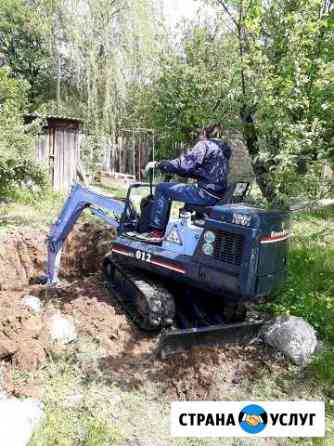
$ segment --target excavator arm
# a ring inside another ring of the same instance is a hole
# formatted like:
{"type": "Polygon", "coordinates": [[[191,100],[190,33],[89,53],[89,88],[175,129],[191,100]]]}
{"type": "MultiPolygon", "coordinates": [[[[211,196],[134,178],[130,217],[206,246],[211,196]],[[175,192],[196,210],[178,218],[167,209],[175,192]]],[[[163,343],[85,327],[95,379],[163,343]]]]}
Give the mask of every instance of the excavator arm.
{"type": "Polygon", "coordinates": [[[71,192],[65,203],[61,212],[57,220],[51,227],[48,238],[48,259],[47,282],[50,286],[57,282],[63,244],[74,225],[80,216],[84,209],[88,208],[92,214],[97,216],[115,228],[118,228],[120,219],[126,207],[125,203],[113,199],[99,194],[81,186],[80,184],[75,184],[72,188],[71,192]],[[104,209],[113,214],[113,217],[104,212],[104,209]]]}

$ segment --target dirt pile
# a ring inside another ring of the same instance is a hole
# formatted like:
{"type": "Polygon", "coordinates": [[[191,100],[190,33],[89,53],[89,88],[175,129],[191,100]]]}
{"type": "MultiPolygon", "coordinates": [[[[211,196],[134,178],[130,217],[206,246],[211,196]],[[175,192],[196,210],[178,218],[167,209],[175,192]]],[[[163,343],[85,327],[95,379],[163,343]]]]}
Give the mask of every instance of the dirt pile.
{"type": "MultiPolygon", "coordinates": [[[[35,314],[28,308],[22,304],[22,297],[26,294],[40,295],[47,305],[49,316],[59,305],[59,301],[63,304],[68,301],[68,292],[72,297],[76,296],[76,286],[61,290],[59,299],[45,288],[40,286],[29,286],[30,278],[43,274],[46,270],[47,253],[46,238],[47,234],[39,231],[21,231],[8,233],[0,242],[0,359],[8,359],[20,369],[28,371],[35,370],[45,362],[49,344],[45,318],[35,314]],[[55,301],[48,306],[53,295],[55,301]]],[[[83,284],[85,276],[100,270],[103,257],[110,249],[110,241],[114,234],[108,227],[86,223],[76,226],[65,245],[62,266],[62,272],[64,277],[83,277],[83,284]]],[[[77,303],[79,313],[93,319],[93,326],[97,325],[95,318],[100,318],[105,309],[98,311],[92,306],[90,311],[89,302],[94,296],[91,284],[87,291],[78,292],[84,296],[84,303],[77,303]]],[[[104,322],[98,334],[113,337],[112,333],[108,333],[108,329],[116,324],[104,322]]],[[[89,331],[89,326],[84,330],[89,331]]]]}
{"type": "Polygon", "coordinates": [[[0,312],[1,316],[0,323],[0,359],[11,359],[12,363],[19,368],[28,371],[35,370],[46,361],[45,347],[47,343],[47,334],[43,328],[43,323],[39,316],[33,314],[31,310],[23,305],[19,297],[12,294],[6,296],[1,292],[0,299],[0,312]]]}
{"type": "Polygon", "coordinates": [[[70,234],[66,242],[63,250],[62,261],[61,275],[66,278],[76,278],[100,272],[103,259],[107,253],[111,251],[111,240],[115,238],[116,232],[112,227],[101,224],[86,223],[76,225],[74,229],[70,234]]]}
{"type": "MultiPolygon", "coordinates": [[[[146,338],[128,319],[119,305],[104,286],[102,274],[96,274],[78,279],[65,286],[58,288],[47,290],[47,300],[53,302],[59,301],[60,310],[65,314],[73,317],[78,328],[80,338],[88,338],[108,354],[114,356],[129,351],[129,345],[133,354],[140,352],[140,345],[137,341],[142,338],[146,338]]],[[[40,294],[43,300],[45,293],[45,289],[40,294]]],[[[153,338],[147,338],[148,341],[153,338]]]]}
{"type": "MultiPolygon", "coordinates": [[[[47,266],[47,233],[42,231],[16,231],[8,234],[0,240],[0,290],[18,290],[22,289],[28,285],[31,278],[45,273],[47,266]]],[[[86,223],[76,225],[70,235],[64,246],[62,258],[62,265],[60,275],[66,278],[71,278],[94,273],[100,271],[103,258],[110,250],[110,242],[115,235],[115,231],[111,228],[100,224],[86,223]]]]}
{"type": "Polygon", "coordinates": [[[39,231],[31,231],[27,232],[13,232],[3,237],[0,241],[0,290],[21,289],[26,286],[29,282],[30,277],[41,274],[45,271],[46,251],[45,238],[46,240],[46,234],[39,231]]]}

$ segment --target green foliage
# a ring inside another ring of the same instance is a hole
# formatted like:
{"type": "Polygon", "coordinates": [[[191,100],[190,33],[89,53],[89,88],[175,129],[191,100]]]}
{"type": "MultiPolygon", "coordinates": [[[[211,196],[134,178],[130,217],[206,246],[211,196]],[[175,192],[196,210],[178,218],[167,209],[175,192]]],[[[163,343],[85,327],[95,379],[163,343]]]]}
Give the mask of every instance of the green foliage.
{"type": "Polygon", "coordinates": [[[48,405],[47,408],[46,418],[41,428],[33,437],[31,442],[31,446],[42,446],[46,445],[53,446],[59,445],[64,446],[72,446],[76,445],[85,446],[100,446],[112,444],[118,437],[118,432],[110,428],[105,420],[87,413],[80,414],[79,411],[67,409],[65,417],[64,408],[48,405]]]}
{"type": "Polygon", "coordinates": [[[316,174],[322,159],[334,160],[334,97],[333,2],[322,0],[283,1],[245,0],[202,0],[216,7],[216,17],[205,18],[200,12],[197,20],[183,24],[180,42],[168,43],[157,2],[150,0],[127,1],[115,0],[68,0],[0,0],[0,25],[1,63],[10,68],[5,82],[0,72],[0,97],[16,94],[12,102],[7,101],[1,119],[8,143],[2,154],[10,146],[26,151],[28,143],[17,115],[32,105],[44,113],[75,115],[83,119],[88,137],[84,152],[88,154],[88,168],[96,169],[105,146],[101,137],[107,135],[115,140],[121,127],[142,127],[155,128],[159,134],[160,156],[173,156],[177,145],[192,142],[194,131],[211,121],[222,121],[226,128],[242,129],[260,189],[269,202],[285,203],[291,195],[319,196],[316,174]],[[15,83],[21,79],[21,95],[15,83]]]}
{"type": "Polygon", "coordinates": [[[243,129],[259,185],[267,198],[271,201],[283,193],[287,189],[286,174],[296,176],[307,173],[308,166],[318,160],[333,157],[333,133],[332,129],[333,111],[333,65],[333,52],[331,43],[333,38],[332,2],[317,0],[304,0],[299,2],[283,1],[266,2],[262,0],[252,1],[245,0],[235,1],[216,0],[218,4],[224,7],[224,17],[229,19],[240,48],[239,68],[241,88],[239,98],[243,129]]]}
{"type": "Polygon", "coordinates": [[[270,202],[285,203],[288,195],[318,196],[320,188],[315,173],[319,171],[321,160],[332,158],[334,145],[333,123],[333,36],[332,3],[315,0],[268,2],[261,0],[219,0],[210,3],[218,5],[216,19],[202,20],[184,26],[180,45],[172,47],[161,56],[159,77],[135,95],[135,106],[130,107],[133,122],[158,129],[164,154],[168,155],[174,144],[191,140],[195,129],[215,120],[222,121],[227,128],[240,128],[243,132],[258,182],[263,194],[270,202]]]}
{"type": "Polygon", "coordinates": [[[155,54],[159,41],[156,37],[158,32],[155,3],[151,0],[140,0],[133,2],[118,0],[107,0],[85,1],[81,3],[83,7],[78,12],[78,2],[73,0],[66,2],[60,0],[51,4],[41,0],[52,23],[51,30],[53,45],[53,57],[57,62],[59,93],[56,107],[65,107],[84,117],[88,132],[98,135],[113,134],[125,113],[129,85],[133,83],[142,83],[144,79],[151,76],[155,54]]]}
{"type": "Polygon", "coordinates": [[[191,23],[183,28],[182,50],[179,54],[171,51],[167,54],[162,55],[160,61],[161,73],[157,80],[147,87],[143,93],[143,100],[137,103],[138,107],[137,113],[142,119],[141,125],[158,129],[165,154],[168,154],[168,150],[173,144],[192,140],[194,136],[194,131],[204,126],[209,122],[223,120],[226,126],[231,126],[235,124],[237,111],[235,102],[230,94],[237,86],[230,67],[235,59],[235,53],[234,42],[227,36],[223,36],[217,29],[204,24],[195,25],[191,23]]]}
{"type": "Polygon", "coordinates": [[[79,403],[77,407],[68,404],[68,397],[79,389],[79,396],[82,391],[81,385],[82,377],[80,370],[73,363],[73,358],[67,357],[62,354],[56,362],[49,362],[44,379],[47,383],[47,388],[43,402],[45,415],[41,425],[34,434],[29,444],[33,446],[106,446],[117,443],[120,439],[120,432],[112,423],[110,419],[106,419],[104,412],[97,413],[96,409],[88,398],[84,400],[84,404],[79,403]]]}
{"type": "Polygon", "coordinates": [[[102,167],[104,151],[104,137],[100,134],[89,134],[82,139],[80,150],[81,155],[81,159],[85,167],[85,174],[90,178],[94,178],[94,173],[102,167]]]}
{"type": "Polygon", "coordinates": [[[16,187],[28,186],[32,187],[36,185],[42,188],[46,186],[46,175],[43,168],[33,161],[33,147],[34,135],[37,130],[35,127],[38,123],[28,129],[24,124],[23,119],[23,110],[26,103],[27,85],[25,81],[17,81],[9,78],[8,74],[8,70],[0,69],[0,98],[1,102],[0,123],[0,198],[8,197],[14,192],[16,187]]]}
{"type": "Polygon", "coordinates": [[[331,387],[334,385],[334,372],[333,374],[334,366],[334,350],[333,348],[319,354],[314,361],[312,365],[312,370],[316,377],[322,382],[331,387]]]}
{"type": "Polygon", "coordinates": [[[18,79],[27,81],[31,87],[29,94],[30,97],[35,103],[41,95],[48,95],[48,84],[50,77],[50,70],[48,66],[49,56],[47,37],[47,29],[45,17],[41,15],[38,3],[34,1],[30,2],[23,0],[0,0],[0,42],[2,62],[10,67],[12,76],[18,79]]]}
{"type": "Polygon", "coordinates": [[[15,190],[16,186],[20,187],[33,188],[34,185],[44,189],[47,185],[46,175],[43,169],[31,160],[20,158],[15,160],[13,159],[9,159],[5,160],[0,158],[0,197],[9,197],[15,190]]]}

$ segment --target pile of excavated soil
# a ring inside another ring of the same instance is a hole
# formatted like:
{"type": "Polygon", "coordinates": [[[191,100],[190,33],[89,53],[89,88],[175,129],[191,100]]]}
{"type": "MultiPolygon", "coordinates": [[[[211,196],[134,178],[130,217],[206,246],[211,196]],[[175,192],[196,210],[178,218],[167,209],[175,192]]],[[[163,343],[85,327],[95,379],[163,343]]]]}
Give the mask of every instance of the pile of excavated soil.
{"type": "MultiPolygon", "coordinates": [[[[0,359],[8,358],[19,368],[26,370],[34,370],[45,362],[48,348],[48,337],[43,316],[35,314],[22,304],[22,297],[27,294],[42,295],[45,289],[37,286],[29,286],[30,279],[42,274],[46,271],[47,254],[46,233],[34,231],[16,231],[3,236],[0,243],[0,359]]],[[[100,269],[103,257],[110,249],[110,241],[115,233],[109,228],[87,223],[75,227],[64,247],[62,275],[66,277],[84,277],[90,273],[94,273],[100,269]]],[[[91,297],[91,292],[86,292],[85,296],[91,297]]],[[[67,294],[64,290],[64,299],[67,294]]],[[[91,312],[96,313],[93,307],[91,312]]]]}
{"type": "MultiPolygon", "coordinates": [[[[47,233],[42,231],[30,231],[17,231],[4,235],[0,240],[0,290],[18,290],[28,285],[31,278],[45,273],[47,266],[47,233]]],[[[65,243],[62,258],[62,266],[60,272],[60,276],[67,278],[79,277],[100,271],[103,258],[110,250],[110,242],[115,236],[115,231],[111,228],[98,224],[87,223],[76,225],[65,243]]]]}
{"type": "Polygon", "coordinates": [[[7,295],[2,292],[0,296],[0,312],[1,316],[0,323],[0,358],[5,359],[10,357],[13,363],[19,368],[23,370],[34,370],[44,363],[46,356],[45,346],[47,341],[47,333],[45,332],[41,318],[37,315],[33,314],[31,310],[23,305],[20,298],[11,293],[7,295]]]}
{"type": "Polygon", "coordinates": [[[109,355],[114,357],[120,355],[130,353],[134,355],[152,351],[152,347],[158,340],[142,333],[128,318],[118,303],[104,286],[103,278],[101,274],[95,274],[75,280],[61,287],[57,287],[46,291],[42,289],[40,291],[40,296],[42,300],[58,302],[61,310],[64,314],[73,317],[78,328],[79,334],[82,338],[88,338],[109,355]]]}
{"type": "MultiPolygon", "coordinates": [[[[104,286],[100,272],[102,259],[110,251],[110,242],[115,233],[109,228],[99,225],[85,224],[76,226],[65,246],[61,271],[66,280],[64,284],[52,289],[34,285],[28,285],[30,277],[42,273],[45,269],[46,253],[45,234],[30,232],[10,233],[7,238],[0,241],[0,315],[0,359],[6,359],[22,370],[34,370],[43,365],[50,350],[50,345],[45,320],[46,315],[59,310],[66,316],[73,317],[79,336],[79,342],[71,347],[73,354],[77,354],[77,358],[82,358],[85,351],[92,353],[103,352],[92,369],[90,361],[83,363],[82,368],[87,374],[102,373],[107,382],[119,384],[128,388],[145,389],[156,386],[170,399],[221,399],[246,376],[255,376],[256,370],[272,364],[270,354],[258,347],[240,347],[195,349],[191,352],[177,355],[163,362],[155,360],[153,353],[159,340],[155,337],[146,335],[137,329],[128,319],[123,311],[104,286]],[[39,296],[43,304],[44,312],[39,316],[22,305],[22,296],[28,294],[39,296]],[[85,350],[85,341],[90,345],[85,350]]],[[[12,386],[12,393],[22,393],[12,386]]]]}
{"type": "Polygon", "coordinates": [[[24,232],[12,232],[3,236],[0,240],[0,290],[4,290],[21,289],[26,286],[29,282],[30,277],[41,274],[45,271],[46,259],[46,247],[45,243],[46,235],[38,231],[29,231],[24,232]]]}
{"type": "Polygon", "coordinates": [[[115,230],[109,226],[98,224],[86,223],[81,225],[76,225],[74,229],[70,234],[66,242],[63,250],[61,276],[68,278],[86,277],[87,275],[96,273],[101,271],[102,262],[106,254],[110,253],[111,247],[111,241],[116,235],[115,230]]]}

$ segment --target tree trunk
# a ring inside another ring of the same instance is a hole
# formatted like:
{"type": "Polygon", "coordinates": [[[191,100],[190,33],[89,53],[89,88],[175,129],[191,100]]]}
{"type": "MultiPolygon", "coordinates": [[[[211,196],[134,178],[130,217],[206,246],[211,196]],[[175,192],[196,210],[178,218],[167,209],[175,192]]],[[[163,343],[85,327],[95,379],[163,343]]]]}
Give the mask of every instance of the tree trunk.
{"type": "Polygon", "coordinates": [[[257,131],[254,122],[253,113],[249,111],[245,106],[240,112],[240,115],[243,127],[243,134],[248,152],[251,158],[252,164],[254,171],[257,183],[263,195],[268,201],[269,203],[273,202],[276,197],[276,192],[273,186],[271,177],[269,169],[269,165],[262,161],[257,158],[259,152],[257,131]]]}

